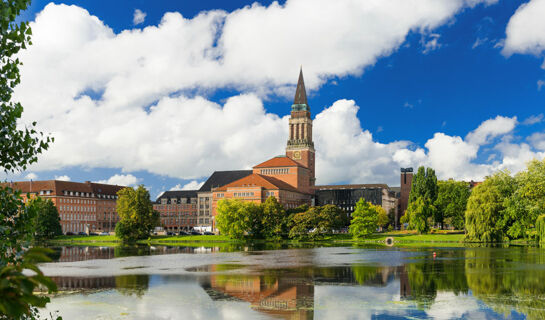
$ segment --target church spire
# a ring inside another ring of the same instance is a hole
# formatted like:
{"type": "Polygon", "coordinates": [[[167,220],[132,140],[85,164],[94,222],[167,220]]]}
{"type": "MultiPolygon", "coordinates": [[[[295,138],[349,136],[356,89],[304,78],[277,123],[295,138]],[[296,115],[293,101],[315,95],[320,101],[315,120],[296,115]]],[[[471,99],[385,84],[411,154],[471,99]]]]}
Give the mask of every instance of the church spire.
{"type": "Polygon", "coordinates": [[[302,70],[302,65],[301,67],[298,82],[295,96],[293,105],[294,104],[308,105],[307,99],[302,70]]]}
{"type": "Polygon", "coordinates": [[[298,82],[295,95],[294,100],[292,107],[292,111],[310,111],[310,107],[308,105],[307,99],[302,70],[302,65],[301,67],[298,82]]]}

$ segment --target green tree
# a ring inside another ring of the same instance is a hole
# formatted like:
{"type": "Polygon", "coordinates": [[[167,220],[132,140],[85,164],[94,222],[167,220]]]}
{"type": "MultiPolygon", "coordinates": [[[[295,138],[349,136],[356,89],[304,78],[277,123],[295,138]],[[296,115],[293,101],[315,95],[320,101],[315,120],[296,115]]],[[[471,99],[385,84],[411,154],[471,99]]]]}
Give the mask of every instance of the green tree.
{"type": "Polygon", "coordinates": [[[366,238],[365,237],[371,234],[377,229],[378,223],[378,215],[379,213],[376,207],[362,198],[356,203],[355,210],[352,215],[351,223],[349,229],[350,234],[356,239],[366,238]]]}
{"type": "Polygon", "coordinates": [[[31,200],[29,204],[36,213],[33,223],[34,229],[34,235],[35,239],[40,240],[51,239],[58,235],[62,235],[62,228],[60,222],[60,218],[57,209],[51,200],[45,200],[39,197],[31,200]]]}
{"type": "MultiPolygon", "coordinates": [[[[35,263],[49,260],[45,254],[51,251],[38,248],[32,248],[23,252],[23,248],[32,238],[32,223],[35,213],[33,209],[25,206],[20,193],[6,186],[0,186],[0,318],[7,319],[34,318],[36,314],[36,307],[43,307],[49,302],[49,298],[44,296],[37,296],[33,294],[34,289],[41,285],[47,288],[51,292],[57,289],[55,284],[42,273],[35,263]],[[22,272],[30,270],[34,275],[28,275],[22,272]]],[[[19,68],[20,62],[16,56],[21,49],[25,49],[30,43],[31,30],[27,22],[15,23],[16,17],[29,6],[30,0],[7,0],[0,3],[0,117],[0,168],[6,172],[13,172],[26,169],[28,165],[37,161],[38,154],[47,149],[54,138],[46,137],[35,130],[36,122],[23,128],[17,125],[23,111],[22,105],[12,100],[12,96],[15,86],[20,83],[20,77],[19,68]]]]}
{"type": "Polygon", "coordinates": [[[289,233],[289,237],[293,239],[305,240],[309,239],[314,239],[318,237],[320,233],[317,227],[318,218],[320,213],[319,208],[315,207],[310,207],[307,211],[294,214],[292,220],[292,226],[289,233]]]}
{"type": "Polygon", "coordinates": [[[238,199],[223,199],[218,202],[216,212],[217,212],[216,219],[216,225],[221,234],[223,234],[235,239],[243,239],[245,235],[250,232],[253,219],[249,214],[253,210],[248,210],[246,203],[238,199]]]}
{"type": "Polygon", "coordinates": [[[377,221],[378,226],[382,228],[383,230],[390,222],[390,217],[386,211],[385,209],[380,206],[377,206],[378,214],[378,223],[377,221]]]}
{"type": "Polygon", "coordinates": [[[412,181],[411,190],[409,196],[409,204],[414,201],[418,198],[421,197],[429,199],[433,204],[437,198],[438,194],[438,190],[437,179],[434,169],[430,168],[419,167],[416,176],[415,174],[412,181]]]}
{"type": "Polygon", "coordinates": [[[117,207],[117,211],[120,217],[120,221],[116,224],[116,234],[124,243],[133,243],[138,240],[149,238],[150,233],[155,226],[159,225],[159,214],[153,208],[149,193],[143,185],[139,185],[137,189],[131,188],[125,188],[118,191],[117,207]]]}
{"type": "Polygon", "coordinates": [[[271,196],[262,204],[262,212],[260,215],[261,219],[262,231],[263,236],[267,239],[278,239],[288,232],[287,225],[287,218],[288,216],[283,206],[278,202],[276,198],[271,196]]]}
{"type": "Polygon", "coordinates": [[[505,200],[505,206],[504,223],[506,227],[506,233],[512,239],[526,237],[530,229],[534,227],[538,216],[545,213],[545,159],[542,161],[534,160],[528,163],[527,169],[518,173],[515,177],[515,190],[511,196],[505,200]]]}
{"type": "Polygon", "coordinates": [[[318,214],[316,224],[317,232],[324,234],[331,234],[334,230],[338,230],[344,227],[348,224],[348,218],[346,214],[343,210],[338,207],[334,205],[325,205],[318,209],[318,214]]]}
{"type": "Polygon", "coordinates": [[[540,243],[545,243],[545,214],[543,214],[538,217],[536,221],[536,226],[537,236],[540,243]]]}
{"type": "Polygon", "coordinates": [[[434,213],[436,210],[429,199],[424,197],[420,197],[415,200],[409,204],[405,215],[402,222],[405,223],[409,222],[409,229],[416,230],[420,233],[424,233],[429,231],[428,218],[434,215],[434,213]]]}
{"type": "Polygon", "coordinates": [[[469,184],[465,182],[450,180],[446,181],[438,181],[438,194],[437,199],[434,203],[436,209],[434,216],[434,223],[440,223],[442,229],[445,219],[448,219],[450,223],[456,230],[464,230],[465,212],[467,206],[467,202],[470,194],[469,184]]]}
{"type": "Polygon", "coordinates": [[[495,242],[503,240],[507,227],[507,223],[505,217],[505,199],[510,198],[515,189],[515,181],[507,171],[501,171],[488,178],[482,183],[474,188],[468,200],[465,216],[466,235],[466,239],[470,241],[495,242]]]}

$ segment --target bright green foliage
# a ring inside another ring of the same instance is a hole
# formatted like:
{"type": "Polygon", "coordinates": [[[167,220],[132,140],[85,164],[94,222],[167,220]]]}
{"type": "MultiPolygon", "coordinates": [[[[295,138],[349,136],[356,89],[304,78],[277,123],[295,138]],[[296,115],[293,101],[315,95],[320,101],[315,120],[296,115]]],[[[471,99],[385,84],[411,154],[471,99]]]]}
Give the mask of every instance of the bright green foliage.
{"type": "Polygon", "coordinates": [[[133,243],[138,240],[149,238],[151,232],[155,226],[159,225],[159,214],[153,208],[149,193],[142,184],[137,189],[131,188],[125,188],[116,193],[119,197],[117,201],[117,211],[120,217],[120,221],[116,224],[116,235],[124,242],[129,243],[133,243]]]}
{"type": "Polygon", "coordinates": [[[50,293],[56,290],[56,286],[51,280],[44,276],[36,265],[37,262],[51,261],[46,255],[52,250],[37,248],[32,248],[23,253],[23,245],[29,244],[32,239],[33,224],[36,214],[35,208],[25,205],[19,192],[8,187],[0,189],[0,310],[0,318],[18,319],[25,318],[34,318],[35,307],[42,307],[49,302],[49,297],[33,295],[33,291],[39,286],[47,288],[50,293]],[[36,275],[29,276],[25,275],[22,271],[33,271],[36,275]]]}
{"type": "Polygon", "coordinates": [[[34,235],[35,239],[39,240],[52,239],[57,236],[62,234],[62,228],[60,222],[60,218],[57,209],[51,200],[45,200],[41,198],[35,198],[29,202],[29,206],[36,212],[36,215],[33,222],[34,230],[34,235]]]}
{"type": "Polygon", "coordinates": [[[289,233],[289,237],[293,239],[305,240],[310,239],[314,239],[320,236],[320,233],[317,227],[320,212],[319,208],[315,207],[311,207],[310,209],[304,212],[297,213],[293,216],[292,221],[292,226],[289,233]]]}
{"type": "Polygon", "coordinates": [[[507,229],[506,232],[509,237],[513,239],[526,237],[527,233],[534,225],[538,216],[545,213],[545,160],[542,161],[534,160],[528,163],[527,170],[518,173],[515,177],[515,189],[511,197],[505,200],[505,208],[504,223],[507,229]]]}
{"type": "MultiPolygon", "coordinates": [[[[0,319],[9,319],[34,318],[36,313],[36,307],[43,307],[50,299],[46,297],[40,297],[33,295],[34,289],[39,285],[45,286],[50,292],[57,290],[55,285],[41,273],[35,263],[48,260],[44,253],[48,250],[35,248],[28,250],[23,254],[22,247],[32,238],[32,220],[34,216],[34,210],[25,206],[19,193],[7,187],[0,187],[0,319]],[[22,273],[29,270],[34,271],[35,275],[29,276],[22,273]]],[[[0,4],[0,168],[6,172],[14,172],[21,169],[26,169],[28,165],[37,161],[37,155],[48,148],[54,138],[46,137],[42,140],[44,134],[36,132],[34,128],[37,123],[27,124],[24,129],[18,129],[18,122],[24,109],[20,103],[12,101],[12,96],[15,86],[20,83],[19,61],[16,55],[30,43],[31,30],[27,22],[14,23],[20,12],[25,10],[29,4],[31,0],[3,0],[0,4]]]]}
{"type": "Polygon", "coordinates": [[[352,218],[351,223],[349,229],[350,234],[356,239],[366,238],[365,237],[371,234],[377,229],[378,225],[378,218],[379,212],[376,206],[375,206],[361,198],[356,204],[355,210],[352,214],[352,218]]]}
{"type": "Polygon", "coordinates": [[[448,180],[446,181],[438,181],[438,197],[434,204],[437,210],[435,211],[434,218],[434,222],[443,225],[444,220],[448,220],[455,229],[460,230],[464,230],[465,216],[465,212],[470,192],[468,183],[460,181],[448,180]]]}
{"type": "Polygon", "coordinates": [[[429,231],[428,218],[432,217],[436,210],[429,199],[422,197],[420,197],[415,200],[409,204],[406,213],[402,222],[409,222],[409,229],[416,230],[420,233],[424,233],[429,231]]]}
{"type": "Polygon", "coordinates": [[[25,130],[16,127],[24,109],[20,103],[12,101],[13,88],[20,83],[19,65],[21,64],[18,58],[15,58],[21,49],[25,49],[30,43],[31,30],[27,22],[22,22],[18,24],[14,22],[19,13],[27,8],[31,0],[5,0],[0,3],[0,70],[1,74],[0,81],[0,167],[9,172],[13,172],[19,169],[25,169],[28,165],[37,161],[37,155],[48,148],[54,138],[44,137],[42,133],[38,133],[34,128],[36,124],[26,125],[25,130]]]}
{"type": "Polygon", "coordinates": [[[417,199],[417,198],[421,197],[429,199],[433,204],[437,198],[438,194],[438,190],[437,179],[435,172],[432,168],[419,167],[417,172],[414,176],[412,182],[411,189],[409,197],[409,204],[417,199]]]}
{"type": "Polygon", "coordinates": [[[253,203],[243,201],[236,199],[224,199],[219,201],[217,205],[216,225],[221,234],[223,234],[235,239],[243,239],[245,235],[250,233],[252,229],[256,230],[256,227],[251,225],[257,221],[254,219],[257,205],[253,203]]]}
{"type": "Polygon", "coordinates": [[[390,223],[390,218],[385,209],[380,206],[377,206],[378,214],[378,223],[377,223],[379,227],[384,228],[390,223]]]}
{"type": "Polygon", "coordinates": [[[483,183],[475,187],[469,197],[465,217],[465,223],[467,232],[465,237],[470,241],[495,242],[502,241],[507,227],[506,221],[504,216],[505,212],[505,199],[508,199],[513,193],[515,189],[514,179],[510,176],[508,172],[501,171],[487,178],[483,183]]]}
{"type": "Polygon", "coordinates": [[[536,221],[536,229],[538,237],[540,243],[545,243],[545,214],[543,214],[538,217],[536,221]]]}
{"type": "Polygon", "coordinates": [[[344,227],[348,224],[348,218],[345,212],[341,209],[334,205],[325,205],[321,207],[315,207],[319,210],[316,223],[316,232],[323,234],[331,234],[335,230],[340,229],[344,227]]]}
{"type": "Polygon", "coordinates": [[[261,233],[265,239],[278,239],[288,232],[287,225],[287,214],[283,206],[278,202],[276,198],[271,196],[261,205],[262,209],[262,212],[260,216],[261,219],[262,231],[261,233]]]}

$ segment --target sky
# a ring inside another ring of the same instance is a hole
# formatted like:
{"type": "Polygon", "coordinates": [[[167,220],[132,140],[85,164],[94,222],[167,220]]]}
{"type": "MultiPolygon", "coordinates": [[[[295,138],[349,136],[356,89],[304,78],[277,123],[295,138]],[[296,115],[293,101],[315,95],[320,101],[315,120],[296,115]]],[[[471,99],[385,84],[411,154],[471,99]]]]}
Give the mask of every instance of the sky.
{"type": "Polygon", "coordinates": [[[22,79],[13,96],[25,107],[21,125],[37,121],[40,130],[55,137],[55,143],[27,171],[3,176],[6,180],[49,179],[104,182],[132,186],[144,183],[154,198],[166,190],[198,188],[214,170],[247,169],[285,151],[288,118],[299,70],[302,66],[314,123],[317,184],[356,183],[385,183],[397,187],[400,167],[432,166],[440,179],[480,180],[498,170],[522,171],[529,160],[545,158],[545,18],[545,0],[516,1],[498,0],[375,0],[201,1],[97,1],[33,2],[19,19],[31,21],[33,45],[20,54],[22,79]]]}

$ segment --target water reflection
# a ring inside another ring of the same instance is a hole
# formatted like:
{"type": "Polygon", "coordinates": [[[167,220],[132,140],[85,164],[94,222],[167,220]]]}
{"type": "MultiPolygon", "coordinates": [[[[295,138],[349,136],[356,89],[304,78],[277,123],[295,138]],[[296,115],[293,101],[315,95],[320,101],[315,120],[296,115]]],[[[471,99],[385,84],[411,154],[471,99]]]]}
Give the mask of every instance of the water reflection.
{"type": "MultiPolygon", "coordinates": [[[[421,318],[434,318],[545,319],[545,251],[537,248],[522,247],[518,248],[467,248],[423,250],[421,255],[398,266],[359,264],[342,265],[325,267],[302,267],[271,269],[261,266],[250,266],[231,263],[207,265],[190,269],[191,275],[137,275],[93,278],[53,277],[61,290],[74,291],[87,291],[87,299],[93,299],[89,291],[110,290],[108,296],[112,303],[142,303],[150,308],[145,315],[130,313],[129,318],[150,318],[160,318],[157,310],[171,310],[169,318],[186,318],[181,315],[172,317],[180,303],[189,303],[193,314],[200,312],[205,316],[221,318],[227,307],[235,308],[243,318],[268,317],[289,319],[376,318],[406,317],[421,318]],[[188,298],[187,288],[191,288],[191,298],[188,298]],[[437,251],[436,257],[431,254],[431,250],[437,251]]],[[[58,309],[62,310],[69,303],[65,301],[58,309]]],[[[143,312],[140,307],[130,312],[143,312]]]]}

